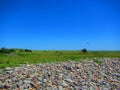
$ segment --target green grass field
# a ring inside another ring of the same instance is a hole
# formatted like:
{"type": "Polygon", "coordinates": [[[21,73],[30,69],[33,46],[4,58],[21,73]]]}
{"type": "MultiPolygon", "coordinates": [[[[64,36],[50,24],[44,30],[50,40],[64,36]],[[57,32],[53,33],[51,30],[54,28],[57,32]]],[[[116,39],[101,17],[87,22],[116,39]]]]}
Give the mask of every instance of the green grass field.
{"type": "Polygon", "coordinates": [[[10,54],[0,54],[0,68],[8,67],[9,65],[9,67],[18,66],[21,64],[30,63],[36,63],[51,62],[61,61],[72,60],[81,60],[87,58],[92,58],[97,57],[95,58],[109,57],[111,58],[116,57],[120,58],[120,51],[88,51],[88,53],[83,53],[80,51],[72,51],[68,50],[70,51],[40,51],[24,52],[14,52],[10,54]]]}

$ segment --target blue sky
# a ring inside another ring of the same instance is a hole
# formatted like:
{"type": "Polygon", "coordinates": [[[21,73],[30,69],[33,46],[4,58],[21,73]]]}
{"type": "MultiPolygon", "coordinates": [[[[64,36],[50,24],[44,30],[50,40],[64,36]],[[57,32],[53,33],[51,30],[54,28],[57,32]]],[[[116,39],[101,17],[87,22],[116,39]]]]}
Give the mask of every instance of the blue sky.
{"type": "Polygon", "coordinates": [[[26,48],[30,49],[51,50],[81,50],[82,48],[86,48],[89,50],[120,50],[120,1],[118,0],[0,0],[0,47],[15,48],[26,48]]]}

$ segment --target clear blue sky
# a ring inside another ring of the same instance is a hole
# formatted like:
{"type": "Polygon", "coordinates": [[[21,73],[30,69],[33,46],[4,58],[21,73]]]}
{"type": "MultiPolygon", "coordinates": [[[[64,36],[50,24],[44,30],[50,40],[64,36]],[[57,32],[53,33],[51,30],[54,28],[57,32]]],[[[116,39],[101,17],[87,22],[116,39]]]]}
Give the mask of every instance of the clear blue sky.
{"type": "Polygon", "coordinates": [[[79,50],[83,48],[87,48],[89,50],[120,50],[120,0],[0,0],[0,47],[13,48],[25,48],[32,49],[53,50],[79,50]]]}

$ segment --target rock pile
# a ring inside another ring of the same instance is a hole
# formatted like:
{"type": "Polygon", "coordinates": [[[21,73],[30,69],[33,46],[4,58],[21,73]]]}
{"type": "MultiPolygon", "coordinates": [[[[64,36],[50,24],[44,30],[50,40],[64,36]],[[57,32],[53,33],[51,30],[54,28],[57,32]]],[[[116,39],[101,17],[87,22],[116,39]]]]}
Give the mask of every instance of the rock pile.
{"type": "Polygon", "coordinates": [[[102,59],[98,59],[102,62],[101,64],[97,64],[94,60],[73,61],[61,62],[52,63],[38,64],[32,65],[34,64],[21,65],[21,67],[17,67],[11,68],[7,67],[3,70],[0,73],[0,90],[120,90],[120,59],[118,58],[111,59],[109,58],[100,58],[102,59]]]}

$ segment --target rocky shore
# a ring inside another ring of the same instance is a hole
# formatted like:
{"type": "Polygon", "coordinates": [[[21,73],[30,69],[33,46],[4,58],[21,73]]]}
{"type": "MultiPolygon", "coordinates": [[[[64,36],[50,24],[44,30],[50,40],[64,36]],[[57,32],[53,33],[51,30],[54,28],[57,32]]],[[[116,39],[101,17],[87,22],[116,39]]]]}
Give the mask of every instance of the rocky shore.
{"type": "Polygon", "coordinates": [[[15,67],[13,68],[7,67],[4,69],[0,71],[0,90],[120,90],[120,58],[102,58],[98,59],[93,59],[89,60],[75,61],[71,60],[64,62],[49,63],[31,64],[22,65],[19,67],[15,67]],[[101,63],[94,62],[96,61],[94,60],[99,60],[101,63]]]}

